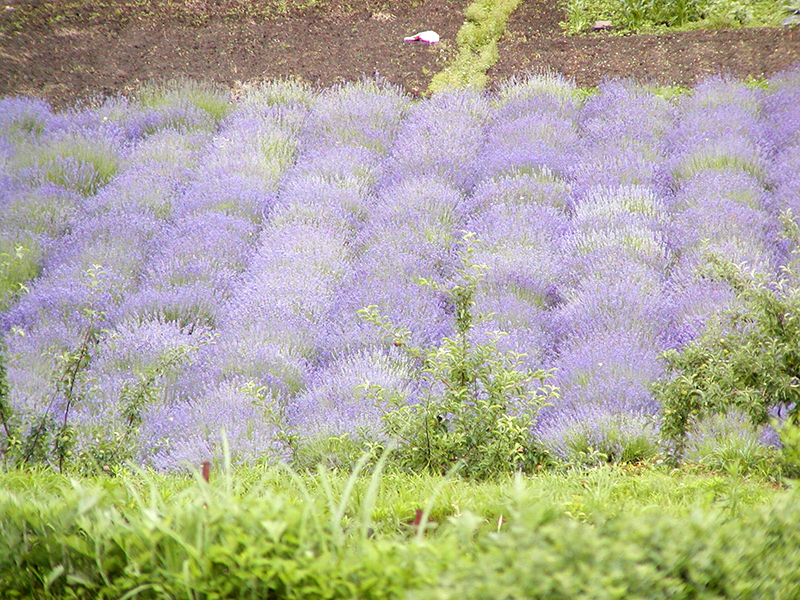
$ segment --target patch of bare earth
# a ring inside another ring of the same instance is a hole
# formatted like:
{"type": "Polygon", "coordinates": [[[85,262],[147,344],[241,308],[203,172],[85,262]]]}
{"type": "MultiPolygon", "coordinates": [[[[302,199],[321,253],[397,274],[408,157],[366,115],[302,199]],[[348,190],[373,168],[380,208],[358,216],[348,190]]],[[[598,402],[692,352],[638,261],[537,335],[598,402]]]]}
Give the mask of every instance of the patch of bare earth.
{"type": "Polygon", "coordinates": [[[726,74],[744,78],[748,76],[764,78],[800,63],[800,28],[770,28],[677,32],[658,35],[613,35],[607,32],[592,33],[581,36],[568,36],[562,33],[558,23],[566,18],[557,3],[540,0],[526,0],[509,19],[507,31],[500,44],[500,59],[488,74],[494,85],[512,75],[528,72],[555,71],[583,86],[594,86],[608,78],[628,78],[661,85],[691,85],[711,75],[726,74]]]}
{"type": "Polygon", "coordinates": [[[46,98],[58,107],[86,98],[128,91],[147,81],[184,77],[211,80],[233,87],[248,82],[294,77],[312,84],[324,86],[377,75],[415,95],[424,92],[433,76],[453,54],[456,34],[463,21],[462,16],[468,0],[421,0],[414,6],[403,0],[384,1],[377,10],[364,0],[350,0],[347,10],[314,9],[266,18],[210,18],[197,25],[186,21],[184,14],[171,20],[164,10],[146,18],[119,21],[90,18],[84,24],[71,17],[68,27],[51,27],[46,22],[0,37],[0,57],[14,57],[0,62],[0,95],[24,94],[46,98]],[[402,38],[427,29],[437,30],[443,39],[441,44],[405,43],[402,38]]]}
{"type": "MultiPolygon", "coordinates": [[[[317,8],[302,8],[289,0],[286,14],[259,10],[260,4],[276,6],[275,0],[81,0],[0,0],[0,95],[31,95],[44,98],[60,108],[82,99],[131,91],[143,82],[181,77],[212,80],[233,88],[264,80],[295,78],[321,86],[378,75],[412,94],[424,93],[433,75],[455,54],[455,38],[469,0],[317,0],[317,8]],[[441,44],[404,43],[402,38],[429,28],[441,34],[441,44]]],[[[800,62],[800,29],[758,29],[622,36],[603,33],[572,37],[563,34],[558,24],[565,16],[556,0],[525,0],[510,18],[507,35],[500,42],[500,60],[488,73],[493,84],[515,74],[544,70],[557,71],[581,85],[595,85],[606,78],[628,77],[665,84],[689,84],[714,73],[764,77],[800,62]]]]}

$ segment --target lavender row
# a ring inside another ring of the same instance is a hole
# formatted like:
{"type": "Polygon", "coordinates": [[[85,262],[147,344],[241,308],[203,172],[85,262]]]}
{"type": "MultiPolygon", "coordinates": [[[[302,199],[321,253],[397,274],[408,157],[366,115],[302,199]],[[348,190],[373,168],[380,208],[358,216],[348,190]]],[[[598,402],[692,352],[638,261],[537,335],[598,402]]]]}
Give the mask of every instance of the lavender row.
{"type": "Polygon", "coordinates": [[[281,455],[281,445],[274,443],[274,418],[305,388],[315,360],[316,341],[324,324],[323,316],[349,263],[349,243],[367,211],[368,199],[381,171],[381,156],[391,141],[407,100],[392,90],[366,84],[334,89],[313,100],[300,135],[301,147],[298,156],[279,184],[268,223],[260,233],[253,256],[231,296],[221,304],[215,344],[202,348],[196,364],[181,376],[181,387],[168,401],[147,413],[141,432],[145,459],[157,468],[169,468],[186,461],[196,463],[217,454],[221,443],[220,430],[225,428],[234,460],[253,460],[281,455]]]}
{"type": "Polygon", "coordinates": [[[536,429],[539,437],[552,454],[566,460],[629,460],[648,457],[653,451],[657,436],[655,417],[659,409],[649,393],[649,385],[662,374],[658,356],[664,348],[669,330],[668,311],[665,305],[666,273],[672,257],[663,180],[666,156],[663,138],[673,125],[674,109],[664,100],[624,81],[606,84],[583,106],[579,116],[581,142],[571,170],[570,225],[560,249],[568,276],[563,289],[563,300],[556,308],[552,324],[558,340],[558,352],[551,365],[555,370],[555,381],[561,390],[560,398],[545,410],[536,429]]]}
{"type": "MultiPolygon", "coordinates": [[[[36,198],[42,185],[75,188],[76,176],[53,177],[53,164],[66,173],[97,170],[114,160],[119,165],[104,187],[78,187],[82,199],[73,223],[67,223],[68,234],[57,240],[41,264],[42,272],[30,291],[5,318],[7,354],[12,403],[18,414],[47,412],[67,416],[82,425],[79,447],[108,441],[125,410],[120,395],[134,382],[144,379],[163,354],[192,344],[181,311],[194,297],[208,305],[207,297],[222,292],[225,280],[243,251],[235,246],[230,256],[218,256],[219,226],[224,225],[231,236],[231,245],[241,247],[253,233],[250,221],[260,219],[265,210],[272,173],[263,172],[265,182],[243,182],[239,198],[227,194],[222,176],[232,162],[241,163],[256,149],[233,141],[237,120],[232,117],[214,138],[215,119],[206,111],[179,100],[167,101],[157,110],[112,101],[66,122],[78,131],[29,131],[30,137],[21,141],[32,146],[34,167],[17,170],[17,180],[36,198]],[[59,391],[65,353],[74,351],[92,332],[91,364],[76,386],[75,394],[90,401],[68,402],[59,391]],[[246,222],[215,208],[214,203],[225,205],[249,218],[246,222]],[[100,133],[117,142],[117,154],[110,154],[100,133]],[[84,145],[63,145],[67,135],[84,145]],[[199,242],[204,239],[218,238],[204,250],[199,242]],[[225,159],[225,144],[236,152],[225,159]],[[189,260],[181,261],[181,243],[189,260]],[[184,115],[206,115],[193,121],[184,115]],[[210,170],[206,173],[198,172],[200,163],[210,170]]],[[[257,144],[269,141],[267,137],[256,135],[248,138],[257,144]]],[[[249,134],[259,133],[252,123],[243,123],[249,134]]]]}
{"type": "Polygon", "coordinates": [[[289,408],[290,423],[312,439],[332,435],[375,436],[380,434],[380,410],[364,386],[380,384],[385,390],[414,396],[413,370],[405,357],[384,340],[375,326],[361,320],[356,313],[365,306],[374,306],[394,323],[410,330],[413,344],[429,346],[452,332],[453,319],[441,295],[419,285],[419,277],[445,281],[452,276],[458,260],[457,247],[465,217],[464,198],[474,184],[479,149],[488,106],[485,100],[473,92],[447,94],[409,108],[390,147],[367,213],[351,242],[352,259],[324,317],[325,326],[318,337],[319,359],[306,389],[289,408]]]}

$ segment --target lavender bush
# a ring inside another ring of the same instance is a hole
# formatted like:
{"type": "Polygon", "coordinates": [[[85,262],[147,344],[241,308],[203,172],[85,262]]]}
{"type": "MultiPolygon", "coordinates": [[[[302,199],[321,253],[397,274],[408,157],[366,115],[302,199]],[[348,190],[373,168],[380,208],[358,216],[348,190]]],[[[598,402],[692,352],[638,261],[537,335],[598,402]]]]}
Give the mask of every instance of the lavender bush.
{"type": "Polygon", "coordinates": [[[41,100],[0,99],[0,325],[2,364],[0,449],[7,463],[42,461],[56,466],[96,468],[131,459],[163,470],[218,457],[224,429],[236,462],[324,459],[341,464],[328,440],[384,444],[399,430],[385,427],[386,404],[367,392],[373,385],[413,403],[421,388],[419,366],[357,313],[366,307],[407,328],[413,346],[430,353],[458,333],[458,308],[446,292],[458,283],[464,230],[476,235],[473,260],[486,273],[474,288],[475,310],[486,316],[470,328],[468,343],[518,357],[520,369],[552,371],[561,393],[531,421],[527,439],[559,461],[640,460],[656,454],[665,416],[663,398],[650,390],[667,373],[664,351],[679,353],[704,337],[710,323],[723,332],[741,331],[718,315],[743,307],[742,291],[707,267],[725,259],[760,281],[774,280],[791,261],[796,242],[781,237],[781,216],[788,208],[800,213],[800,122],[796,108],[800,82],[797,69],[776,76],[762,89],[727,78],[712,78],[671,102],[630,81],[606,82],[587,98],[564,79],[544,75],[509,81],[494,95],[458,90],[415,102],[384,82],[365,81],[320,91],[294,83],[272,83],[246,90],[236,102],[217,87],[185,81],[144,88],[139,94],[57,114],[41,100]],[[419,286],[420,278],[440,282],[440,287],[419,286]]]}

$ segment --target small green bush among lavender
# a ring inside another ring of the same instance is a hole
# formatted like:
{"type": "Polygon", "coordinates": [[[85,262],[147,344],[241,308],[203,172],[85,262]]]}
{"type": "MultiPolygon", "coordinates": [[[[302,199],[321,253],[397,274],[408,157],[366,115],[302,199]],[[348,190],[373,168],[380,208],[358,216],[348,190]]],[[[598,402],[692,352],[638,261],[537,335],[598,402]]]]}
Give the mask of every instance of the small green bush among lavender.
{"type": "Polygon", "coordinates": [[[394,345],[405,352],[420,372],[415,378],[419,383],[415,400],[402,393],[392,393],[378,385],[365,384],[377,404],[386,407],[383,422],[385,436],[398,444],[392,458],[404,468],[414,472],[421,470],[443,474],[456,467],[467,477],[487,478],[511,471],[529,470],[547,461],[546,455],[531,434],[539,409],[558,393],[554,386],[544,384],[553,375],[545,371],[521,368],[520,354],[499,351],[497,341],[505,332],[489,332],[487,341],[475,342],[475,325],[487,317],[475,313],[477,289],[487,267],[473,263],[475,236],[468,233],[463,238],[462,263],[454,282],[445,285],[422,278],[420,284],[442,293],[451,306],[455,316],[455,336],[444,338],[438,346],[425,348],[413,346],[411,332],[383,317],[374,305],[359,311],[363,319],[379,327],[394,345]]]}
{"type": "MultiPolygon", "coordinates": [[[[674,460],[680,460],[686,450],[687,439],[692,428],[709,416],[736,410],[746,415],[754,426],[762,426],[773,422],[779,430],[783,425],[791,427],[799,424],[800,400],[800,291],[796,261],[783,269],[783,276],[777,281],[746,273],[742,268],[711,254],[705,276],[725,282],[735,291],[739,303],[724,313],[698,338],[679,351],[673,350],[665,354],[671,376],[654,386],[663,407],[661,430],[674,460]]],[[[783,219],[790,239],[796,249],[800,229],[790,212],[783,219]]]]}

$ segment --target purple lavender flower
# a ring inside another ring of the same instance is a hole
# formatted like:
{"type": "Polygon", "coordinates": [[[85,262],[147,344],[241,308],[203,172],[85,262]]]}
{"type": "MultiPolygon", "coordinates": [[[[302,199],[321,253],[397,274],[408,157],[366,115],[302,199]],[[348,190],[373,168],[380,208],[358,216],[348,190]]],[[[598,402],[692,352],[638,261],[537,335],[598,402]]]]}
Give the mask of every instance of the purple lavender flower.
{"type": "Polygon", "coordinates": [[[495,178],[481,182],[475,189],[473,195],[467,200],[470,210],[478,215],[494,205],[522,206],[530,204],[544,205],[566,211],[569,205],[571,186],[567,181],[543,170],[536,173],[528,174],[519,172],[509,176],[495,178]]]}
{"type": "Polygon", "coordinates": [[[428,176],[440,177],[462,190],[471,189],[477,181],[478,156],[483,144],[483,129],[489,110],[487,100],[474,91],[464,91],[440,93],[426,102],[415,105],[408,112],[402,123],[390,152],[386,184],[397,183],[409,177],[428,176]]]}
{"type": "Polygon", "coordinates": [[[539,74],[530,73],[523,76],[513,76],[500,84],[498,88],[496,102],[499,108],[498,112],[503,112],[512,118],[535,111],[551,113],[567,119],[575,117],[579,110],[579,90],[574,82],[557,73],[539,74]]]}
{"type": "Polygon", "coordinates": [[[566,173],[572,181],[578,195],[596,186],[612,187],[617,185],[650,187],[662,185],[666,162],[663,152],[659,147],[646,143],[610,141],[608,143],[588,145],[582,148],[579,155],[566,168],[566,173]]]}
{"type": "Polygon", "coordinates": [[[635,331],[650,341],[654,348],[658,348],[660,336],[668,322],[662,291],[663,281],[649,279],[649,274],[645,271],[639,282],[635,278],[642,273],[642,269],[632,268],[624,272],[618,272],[619,278],[614,280],[595,279],[583,281],[580,286],[568,294],[564,303],[559,306],[552,318],[553,327],[558,335],[562,349],[609,332],[635,331]]]}
{"type": "Polygon", "coordinates": [[[800,99],[800,86],[797,67],[793,71],[789,71],[772,78],[770,82],[772,89],[764,99],[764,136],[767,140],[767,144],[774,152],[778,152],[790,146],[795,145],[800,141],[800,118],[797,113],[796,107],[800,99]]]}
{"type": "Polygon", "coordinates": [[[682,248],[676,269],[689,273],[700,264],[704,253],[714,252],[733,262],[764,273],[774,273],[777,266],[782,260],[781,253],[776,253],[774,243],[778,236],[778,222],[771,214],[722,198],[708,197],[703,203],[676,214],[673,232],[677,245],[682,248]]]}
{"type": "Polygon", "coordinates": [[[185,169],[183,177],[190,178],[188,170],[196,166],[203,155],[204,151],[211,140],[211,134],[205,131],[201,131],[184,134],[172,129],[166,129],[153,134],[136,144],[128,154],[126,160],[128,164],[137,164],[148,165],[152,163],[167,164],[185,169]]]}
{"type": "MultiPolygon", "coordinates": [[[[185,364],[193,359],[200,346],[211,341],[208,332],[197,328],[190,332],[173,324],[159,321],[136,322],[126,321],[107,333],[93,352],[93,358],[84,377],[84,398],[74,406],[74,422],[79,425],[78,450],[90,450],[90,446],[99,439],[113,444],[114,436],[133,434],[128,418],[131,403],[140,403],[136,410],[147,412],[153,402],[162,403],[176,394],[177,376],[185,364]]],[[[136,441],[133,435],[126,443],[132,444],[136,441]]]]}
{"type": "Polygon", "coordinates": [[[287,449],[276,437],[277,428],[268,417],[271,407],[271,401],[251,392],[249,388],[226,384],[188,402],[165,403],[154,407],[145,415],[140,434],[141,444],[140,461],[158,470],[196,469],[205,461],[222,461],[225,444],[229,447],[231,463],[236,464],[275,461],[286,457],[287,449]]]}
{"type": "Polygon", "coordinates": [[[34,238],[39,245],[48,245],[60,238],[66,233],[70,224],[77,215],[81,201],[79,194],[52,184],[46,184],[35,189],[26,188],[10,191],[0,202],[0,230],[8,232],[14,231],[34,238]]]}
{"type": "Polygon", "coordinates": [[[658,421],[652,415],[622,412],[617,413],[591,403],[544,410],[536,427],[536,436],[553,457],[572,464],[595,464],[609,462],[633,462],[654,457],[659,451],[658,421]]]}
{"type": "Polygon", "coordinates": [[[800,143],[787,147],[776,156],[770,167],[771,177],[774,183],[774,188],[771,200],[771,206],[775,211],[779,212],[791,209],[795,216],[800,215],[800,179],[796,175],[800,170],[800,143]]]}
{"type": "Polygon", "coordinates": [[[762,105],[764,93],[763,89],[748,85],[744,82],[731,77],[718,75],[707,78],[695,85],[691,93],[681,98],[681,107],[684,112],[702,110],[727,110],[732,107],[755,114],[759,112],[762,105]]]}
{"type": "Polygon", "coordinates": [[[743,136],[732,136],[709,141],[674,152],[671,162],[671,170],[673,178],[678,185],[696,175],[703,174],[707,171],[745,171],[765,184],[767,179],[764,151],[754,142],[743,136]]]}
{"type": "Polygon", "coordinates": [[[34,186],[50,183],[64,187],[85,196],[93,195],[115,175],[119,167],[120,150],[111,139],[105,139],[95,134],[90,136],[87,132],[59,132],[44,136],[40,136],[33,141],[26,143],[12,163],[12,172],[18,177],[34,186]]]}
{"type": "Polygon", "coordinates": [[[573,159],[573,151],[578,139],[577,125],[574,120],[566,119],[550,113],[533,112],[513,119],[503,118],[502,110],[497,119],[491,121],[487,131],[488,137],[486,144],[481,153],[480,174],[482,178],[490,178],[519,172],[524,173],[535,173],[542,171],[563,174],[573,159]]]}
{"type": "Polygon", "coordinates": [[[372,396],[373,391],[369,386],[379,386],[388,395],[411,396],[413,389],[410,366],[406,357],[395,351],[386,351],[379,349],[366,349],[351,353],[341,360],[331,363],[329,367],[316,372],[309,383],[307,390],[296,398],[288,407],[288,419],[290,424],[305,436],[312,438],[347,435],[356,436],[365,435],[373,439],[382,437],[381,416],[386,408],[378,405],[378,398],[372,396]]]}
{"type": "Polygon", "coordinates": [[[590,96],[581,109],[579,120],[583,137],[589,139],[591,144],[620,143],[625,144],[635,142],[656,146],[672,126],[675,113],[673,106],[667,101],[630,81],[618,80],[605,82],[598,86],[597,94],[590,96]]]}
{"type": "Polygon", "coordinates": [[[0,137],[16,143],[34,139],[41,134],[50,133],[64,126],[65,119],[58,115],[53,113],[50,106],[43,100],[19,97],[7,97],[0,100],[0,137]]]}
{"type": "Polygon", "coordinates": [[[338,86],[320,95],[313,103],[313,110],[306,127],[305,136],[310,147],[342,145],[363,148],[376,153],[384,153],[392,143],[397,125],[403,112],[409,104],[409,99],[397,88],[390,85],[366,82],[338,86]]]}
{"type": "Polygon", "coordinates": [[[664,296],[665,313],[670,321],[664,332],[664,347],[669,348],[680,348],[702,334],[714,316],[737,305],[738,301],[733,291],[728,284],[690,275],[675,273],[664,296]]]}
{"type": "Polygon", "coordinates": [[[366,323],[356,314],[360,309],[373,305],[394,323],[409,329],[415,344],[426,346],[437,341],[452,330],[452,320],[446,311],[446,305],[441,294],[419,285],[418,278],[425,277],[439,279],[440,271],[437,266],[453,267],[455,263],[451,254],[439,253],[440,260],[436,262],[436,256],[427,255],[424,261],[417,251],[386,244],[372,246],[346,274],[338,291],[331,301],[330,309],[324,318],[325,326],[319,331],[318,350],[324,356],[338,355],[387,343],[374,325],[366,323]]]}

